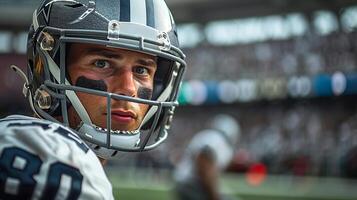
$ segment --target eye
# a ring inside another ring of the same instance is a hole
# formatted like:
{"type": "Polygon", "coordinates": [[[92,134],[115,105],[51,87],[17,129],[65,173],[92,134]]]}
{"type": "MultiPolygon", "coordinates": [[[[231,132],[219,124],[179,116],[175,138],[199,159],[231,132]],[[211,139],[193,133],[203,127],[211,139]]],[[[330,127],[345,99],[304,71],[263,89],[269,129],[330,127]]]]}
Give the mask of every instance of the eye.
{"type": "Polygon", "coordinates": [[[147,67],[137,66],[139,67],[136,67],[132,70],[136,73],[142,75],[148,75],[149,73],[149,69],[145,68],[147,67]]]}
{"type": "Polygon", "coordinates": [[[94,63],[95,66],[99,68],[106,68],[110,67],[110,63],[108,61],[104,60],[96,60],[94,63]]]}

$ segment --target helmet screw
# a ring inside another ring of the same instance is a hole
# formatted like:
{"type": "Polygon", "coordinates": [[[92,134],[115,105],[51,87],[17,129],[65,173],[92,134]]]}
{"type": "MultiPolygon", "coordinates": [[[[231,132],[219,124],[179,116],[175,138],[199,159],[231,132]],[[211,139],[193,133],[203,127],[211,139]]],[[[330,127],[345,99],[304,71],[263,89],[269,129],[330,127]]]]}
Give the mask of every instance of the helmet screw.
{"type": "Polygon", "coordinates": [[[53,50],[54,46],[54,38],[49,34],[45,32],[44,32],[42,36],[42,41],[41,39],[40,45],[41,49],[45,51],[49,51],[53,50]]]}
{"type": "Polygon", "coordinates": [[[50,108],[51,106],[51,98],[50,94],[46,91],[41,89],[37,89],[35,93],[34,98],[35,102],[37,102],[37,104],[39,107],[40,108],[46,110],[50,108]]]}
{"type": "Polygon", "coordinates": [[[166,50],[166,51],[170,50],[171,46],[170,40],[167,33],[166,32],[163,32],[159,33],[157,37],[159,42],[162,43],[162,44],[163,45],[158,47],[162,50],[166,50]]]}
{"type": "Polygon", "coordinates": [[[116,22],[114,22],[110,25],[112,25],[111,28],[112,30],[116,30],[118,25],[116,22]]]}
{"type": "Polygon", "coordinates": [[[119,40],[120,34],[120,25],[119,21],[115,20],[111,20],[110,22],[109,20],[108,29],[108,37],[106,37],[110,40],[119,40]]]}

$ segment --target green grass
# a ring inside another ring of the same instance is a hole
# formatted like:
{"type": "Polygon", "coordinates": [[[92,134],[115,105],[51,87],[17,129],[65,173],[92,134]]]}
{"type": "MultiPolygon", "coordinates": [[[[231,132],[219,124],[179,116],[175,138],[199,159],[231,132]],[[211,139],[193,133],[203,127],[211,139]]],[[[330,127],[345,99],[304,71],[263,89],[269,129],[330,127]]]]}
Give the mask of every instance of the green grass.
{"type": "MultiPolygon", "coordinates": [[[[226,195],[232,196],[234,200],[357,200],[357,181],[335,178],[297,177],[283,176],[268,176],[266,180],[259,186],[252,186],[247,183],[244,175],[226,174],[221,178],[221,191],[226,195]]],[[[174,193],[172,192],[173,182],[171,178],[170,171],[161,171],[125,169],[123,170],[116,169],[108,171],[108,175],[113,185],[114,195],[116,199],[123,200],[170,200],[174,199],[174,193]]]]}
{"type": "Polygon", "coordinates": [[[168,191],[159,191],[150,189],[136,188],[138,189],[132,188],[116,188],[115,187],[114,192],[115,199],[119,199],[134,200],[140,199],[147,200],[166,200],[173,199],[172,193],[168,191]]]}

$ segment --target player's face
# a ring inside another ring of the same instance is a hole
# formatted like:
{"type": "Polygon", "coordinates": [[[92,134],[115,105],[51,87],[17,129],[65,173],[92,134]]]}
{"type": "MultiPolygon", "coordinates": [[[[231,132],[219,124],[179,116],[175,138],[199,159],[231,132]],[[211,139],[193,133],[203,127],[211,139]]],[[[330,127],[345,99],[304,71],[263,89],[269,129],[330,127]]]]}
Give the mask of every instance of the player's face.
{"type": "MultiPolygon", "coordinates": [[[[72,44],[68,53],[67,66],[70,79],[73,85],[81,87],[99,90],[117,94],[145,99],[151,99],[153,88],[154,75],[157,68],[156,58],[154,56],[132,51],[96,45],[86,44],[72,44]]],[[[107,113],[107,98],[87,93],[77,92],[78,97],[82,103],[94,124],[101,127],[107,127],[107,115],[111,114],[112,126],[112,130],[136,130],[142,121],[148,109],[148,105],[135,103],[129,101],[117,100],[112,100],[111,107],[111,113],[107,113]]],[[[69,107],[69,115],[70,125],[74,127],[78,126],[80,120],[73,107],[69,107]]]]}

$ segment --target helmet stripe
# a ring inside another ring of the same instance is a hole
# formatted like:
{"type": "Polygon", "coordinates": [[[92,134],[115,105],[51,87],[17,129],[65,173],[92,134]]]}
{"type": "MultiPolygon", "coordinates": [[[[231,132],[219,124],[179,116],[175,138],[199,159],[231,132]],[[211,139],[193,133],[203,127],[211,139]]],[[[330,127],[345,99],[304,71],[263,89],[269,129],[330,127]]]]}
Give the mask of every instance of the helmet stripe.
{"type": "Polygon", "coordinates": [[[133,22],[141,24],[146,24],[147,22],[146,23],[147,14],[146,10],[147,10],[146,6],[145,1],[140,0],[139,2],[136,0],[130,0],[130,16],[130,21],[133,22]]]}
{"type": "Polygon", "coordinates": [[[120,21],[130,22],[130,1],[126,0],[120,0],[120,21]]]}
{"type": "Polygon", "coordinates": [[[39,26],[37,15],[37,10],[35,10],[33,14],[33,23],[34,31],[38,31],[36,30],[40,27],[39,26]]]}
{"type": "Polygon", "coordinates": [[[154,9],[155,12],[151,15],[154,16],[155,24],[155,28],[160,30],[167,31],[171,30],[172,28],[171,20],[167,20],[165,19],[170,19],[170,13],[168,8],[167,7],[167,6],[163,0],[150,0],[153,1],[154,9]]]}
{"type": "Polygon", "coordinates": [[[154,28],[155,26],[155,22],[154,5],[153,0],[146,0],[146,12],[147,10],[146,15],[147,25],[154,28]]]}

